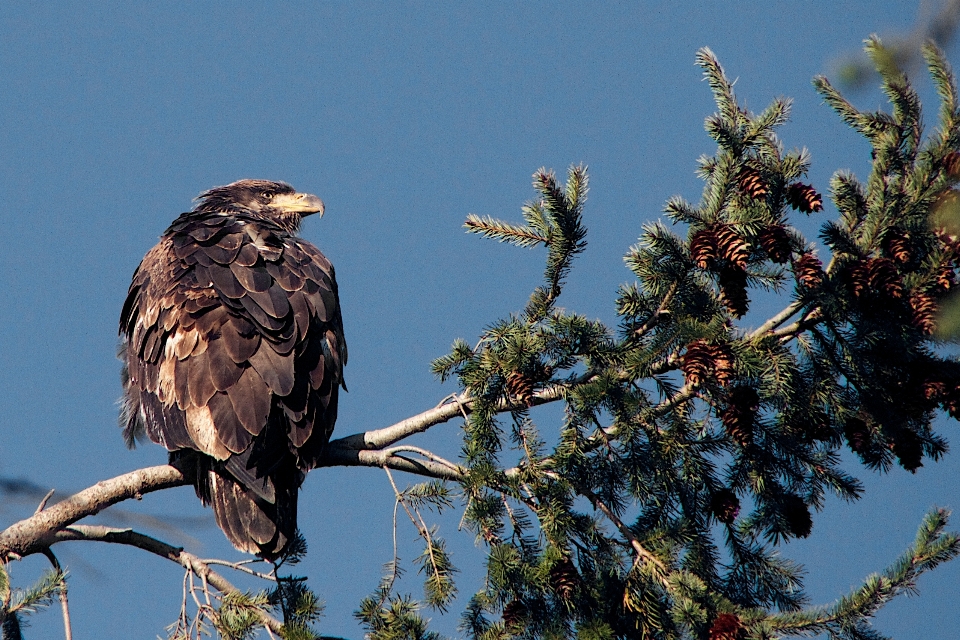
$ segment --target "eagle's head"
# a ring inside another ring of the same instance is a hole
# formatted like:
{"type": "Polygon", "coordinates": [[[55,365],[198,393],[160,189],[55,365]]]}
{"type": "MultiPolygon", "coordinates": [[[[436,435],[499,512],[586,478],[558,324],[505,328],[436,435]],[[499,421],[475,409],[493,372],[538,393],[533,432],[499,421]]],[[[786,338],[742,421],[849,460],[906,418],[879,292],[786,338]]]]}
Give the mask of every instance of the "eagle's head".
{"type": "Polygon", "coordinates": [[[220,213],[243,212],[267,219],[278,224],[290,233],[295,233],[299,228],[302,217],[316,213],[323,215],[324,205],[318,196],[297,192],[287,183],[264,180],[244,179],[227,185],[213,188],[200,194],[196,199],[197,203],[193,210],[199,212],[220,213]]]}

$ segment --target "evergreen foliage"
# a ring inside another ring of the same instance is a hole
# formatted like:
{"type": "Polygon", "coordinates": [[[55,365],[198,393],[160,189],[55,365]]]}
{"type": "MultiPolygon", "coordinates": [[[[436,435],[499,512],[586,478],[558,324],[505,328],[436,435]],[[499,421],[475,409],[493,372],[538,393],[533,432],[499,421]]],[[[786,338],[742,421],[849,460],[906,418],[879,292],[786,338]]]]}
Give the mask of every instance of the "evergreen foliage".
{"type": "Polygon", "coordinates": [[[9,576],[4,566],[0,564],[0,639],[5,640],[22,640],[21,628],[25,626],[23,618],[49,606],[57,595],[65,588],[66,574],[60,571],[51,570],[43,574],[40,578],[32,587],[25,589],[13,589],[10,583],[9,576]]]}
{"type": "Polygon", "coordinates": [[[548,250],[545,284],[535,290],[525,311],[491,324],[474,349],[461,340],[433,366],[440,378],[456,377],[473,405],[464,425],[465,521],[488,548],[487,580],[463,614],[462,631],[472,638],[772,638],[826,633],[832,638],[875,638],[868,618],[894,595],[914,588],[916,576],[960,552],[957,535],[945,533],[946,512],[928,514],[912,547],[899,562],[829,608],[807,608],[799,567],[779,555],[776,546],[809,533],[828,493],[855,500],[863,488],[840,464],[840,448],[849,447],[869,469],[885,470],[895,463],[912,472],[946,452],[946,443],[931,427],[937,408],[956,416],[960,396],[958,364],[936,352],[935,315],[953,289],[960,245],[944,226],[945,207],[956,202],[960,140],[955,82],[942,53],[931,44],[923,50],[942,102],[938,129],[924,138],[918,97],[875,38],[865,48],[875,61],[893,112],[861,113],[820,76],[814,86],[842,119],[871,141],[874,163],[865,183],[845,171],[833,176],[829,193],[840,217],[824,224],[821,239],[830,252],[826,267],[788,217],[792,210],[811,215],[824,209],[822,196],[802,181],[811,164],[806,150],[784,150],[775,130],[788,119],[790,102],[780,98],[758,115],[743,109],[713,53],[703,48],[697,57],[719,108],[704,124],[719,149],[699,162],[698,174],[706,182],[699,204],[673,197],[664,211],[681,233],[661,223],[650,224],[624,260],[638,280],[622,288],[616,301],[621,323],[615,330],[555,306],[573,259],[586,245],[581,219],[588,180],[584,167],[571,168],[565,188],[545,169],[533,174],[537,199],[522,208],[525,225],[470,215],[467,230],[523,247],[544,244],[548,250]],[[532,413],[540,391],[561,387],[567,409],[555,445],[549,446],[532,413]],[[786,308],[750,332],[736,323],[750,311],[750,296],[757,287],[790,295],[786,308]]]}

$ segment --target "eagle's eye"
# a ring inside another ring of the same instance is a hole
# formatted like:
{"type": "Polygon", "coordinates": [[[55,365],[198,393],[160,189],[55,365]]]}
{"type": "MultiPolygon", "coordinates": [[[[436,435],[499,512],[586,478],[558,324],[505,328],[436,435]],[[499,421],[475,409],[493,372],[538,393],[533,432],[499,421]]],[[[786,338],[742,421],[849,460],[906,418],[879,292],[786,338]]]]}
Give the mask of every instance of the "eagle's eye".
{"type": "Polygon", "coordinates": [[[260,196],[264,199],[266,200],[270,200],[274,197],[274,193],[270,191],[263,191],[265,192],[261,192],[260,196]]]}

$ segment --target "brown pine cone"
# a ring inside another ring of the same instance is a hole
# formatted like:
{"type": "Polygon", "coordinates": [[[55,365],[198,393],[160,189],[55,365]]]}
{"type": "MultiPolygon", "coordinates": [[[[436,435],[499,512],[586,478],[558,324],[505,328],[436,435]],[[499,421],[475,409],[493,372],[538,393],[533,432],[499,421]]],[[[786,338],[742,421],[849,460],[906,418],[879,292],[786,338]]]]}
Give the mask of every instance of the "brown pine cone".
{"type": "Polygon", "coordinates": [[[909,302],[912,312],[912,323],[925,334],[930,335],[935,331],[935,318],[937,310],[937,305],[933,296],[927,293],[921,292],[915,292],[910,298],[909,302]]]}
{"type": "Polygon", "coordinates": [[[718,258],[717,235],[714,229],[708,227],[695,232],[690,239],[689,246],[691,257],[698,267],[706,269],[718,258]]]}
{"type": "Polygon", "coordinates": [[[941,294],[948,292],[956,286],[956,282],[955,273],[952,265],[948,263],[940,266],[936,273],[933,284],[934,293],[941,294]]]}
{"type": "Polygon", "coordinates": [[[748,312],[749,300],[746,284],[747,273],[741,269],[729,267],[722,269],[718,277],[720,288],[720,300],[731,314],[735,317],[740,318],[748,312]]]}
{"type": "Polygon", "coordinates": [[[710,504],[710,509],[715,518],[720,522],[726,524],[730,524],[735,520],[739,513],[740,509],[740,502],[735,493],[729,489],[722,488],[711,495],[710,504]]]}
{"type": "Polygon", "coordinates": [[[869,446],[871,438],[870,428],[866,422],[860,418],[853,417],[846,420],[844,426],[844,434],[849,446],[852,451],[859,454],[865,452],[869,446]]]}
{"type": "Polygon", "coordinates": [[[739,187],[742,192],[755,199],[760,199],[764,198],[768,191],[767,187],[759,171],[751,166],[744,166],[740,171],[737,177],[737,182],[739,187]]]}
{"type": "Polygon", "coordinates": [[[897,262],[904,264],[909,262],[911,258],[909,235],[904,231],[897,229],[891,229],[885,234],[881,244],[885,254],[897,262]]]}
{"type": "Polygon", "coordinates": [[[792,252],[790,237],[783,225],[777,224],[771,224],[759,232],[757,237],[760,245],[774,263],[782,264],[788,261],[792,252]]]}
{"type": "Polygon", "coordinates": [[[853,297],[859,297],[870,291],[870,270],[869,261],[857,259],[844,266],[842,270],[842,277],[853,297]]]}
{"type": "Polygon", "coordinates": [[[805,253],[793,262],[793,269],[795,277],[799,286],[806,289],[813,289],[819,286],[823,282],[824,274],[821,261],[816,257],[809,253],[805,253]]]}
{"type": "Polygon", "coordinates": [[[868,260],[869,284],[871,291],[879,292],[887,297],[897,299],[903,297],[903,284],[902,279],[893,261],[888,258],[874,258],[868,260]]]}
{"type": "Polygon", "coordinates": [[[726,613],[720,613],[714,620],[708,635],[709,640],[741,640],[745,635],[745,630],[740,620],[737,615],[726,613]]]}
{"type": "Polygon", "coordinates": [[[734,374],[734,357],[728,345],[724,344],[711,345],[711,353],[714,359],[714,377],[719,385],[724,386],[731,380],[734,374]]]}
{"type": "Polygon", "coordinates": [[[574,595],[579,586],[580,580],[579,574],[572,560],[565,556],[549,570],[549,580],[552,590],[563,600],[569,601],[574,595]]]}
{"type": "Polygon", "coordinates": [[[960,153],[954,151],[947,154],[944,157],[942,161],[944,169],[949,176],[953,179],[960,179],[960,153]]]}
{"type": "Polygon", "coordinates": [[[511,372],[507,377],[505,383],[505,389],[509,396],[530,408],[533,403],[534,381],[522,373],[518,372],[511,372]]]}
{"type": "Polygon", "coordinates": [[[717,248],[719,256],[728,261],[735,267],[741,270],[745,269],[750,252],[749,246],[745,239],[730,225],[722,224],[716,227],[717,248]]]}
{"type": "Polygon", "coordinates": [[[745,386],[738,386],[731,390],[727,397],[727,407],[721,411],[720,417],[726,432],[736,443],[745,449],[752,443],[754,423],[759,406],[759,397],[753,388],[745,386]]]}
{"type": "Polygon", "coordinates": [[[818,212],[822,210],[822,198],[812,186],[798,182],[792,184],[788,187],[786,197],[791,207],[804,213],[818,212]]]}
{"type": "Polygon", "coordinates": [[[802,498],[795,495],[787,494],[783,499],[783,515],[787,523],[789,530],[794,537],[803,538],[808,537],[812,530],[812,519],[809,508],[802,498]]]}
{"type": "Polygon", "coordinates": [[[922,467],[922,460],[923,452],[921,439],[914,433],[910,431],[904,430],[889,441],[888,446],[897,458],[901,466],[912,473],[915,473],[917,468],[922,467]]]}
{"type": "Polygon", "coordinates": [[[518,599],[514,599],[503,607],[502,619],[507,630],[514,629],[522,626],[527,615],[527,608],[522,601],[518,599]]]}
{"type": "Polygon", "coordinates": [[[686,350],[681,359],[681,367],[686,383],[695,386],[701,386],[713,373],[715,369],[715,358],[712,347],[705,340],[699,339],[688,344],[686,350]]]}

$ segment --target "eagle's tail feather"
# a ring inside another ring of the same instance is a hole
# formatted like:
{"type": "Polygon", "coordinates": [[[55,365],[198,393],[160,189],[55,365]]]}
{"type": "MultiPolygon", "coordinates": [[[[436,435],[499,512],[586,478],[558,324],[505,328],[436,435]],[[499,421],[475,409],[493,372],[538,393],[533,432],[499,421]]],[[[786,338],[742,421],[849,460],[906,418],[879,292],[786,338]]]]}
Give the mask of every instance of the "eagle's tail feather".
{"type": "Polygon", "coordinates": [[[297,490],[285,491],[278,487],[275,503],[267,502],[255,492],[246,488],[232,479],[210,469],[208,476],[211,503],[217,523],[230,541],[238,550],[260,556],[268,560],[274,560],[280,556],[296,532],[296,512],[297,490]]]}

